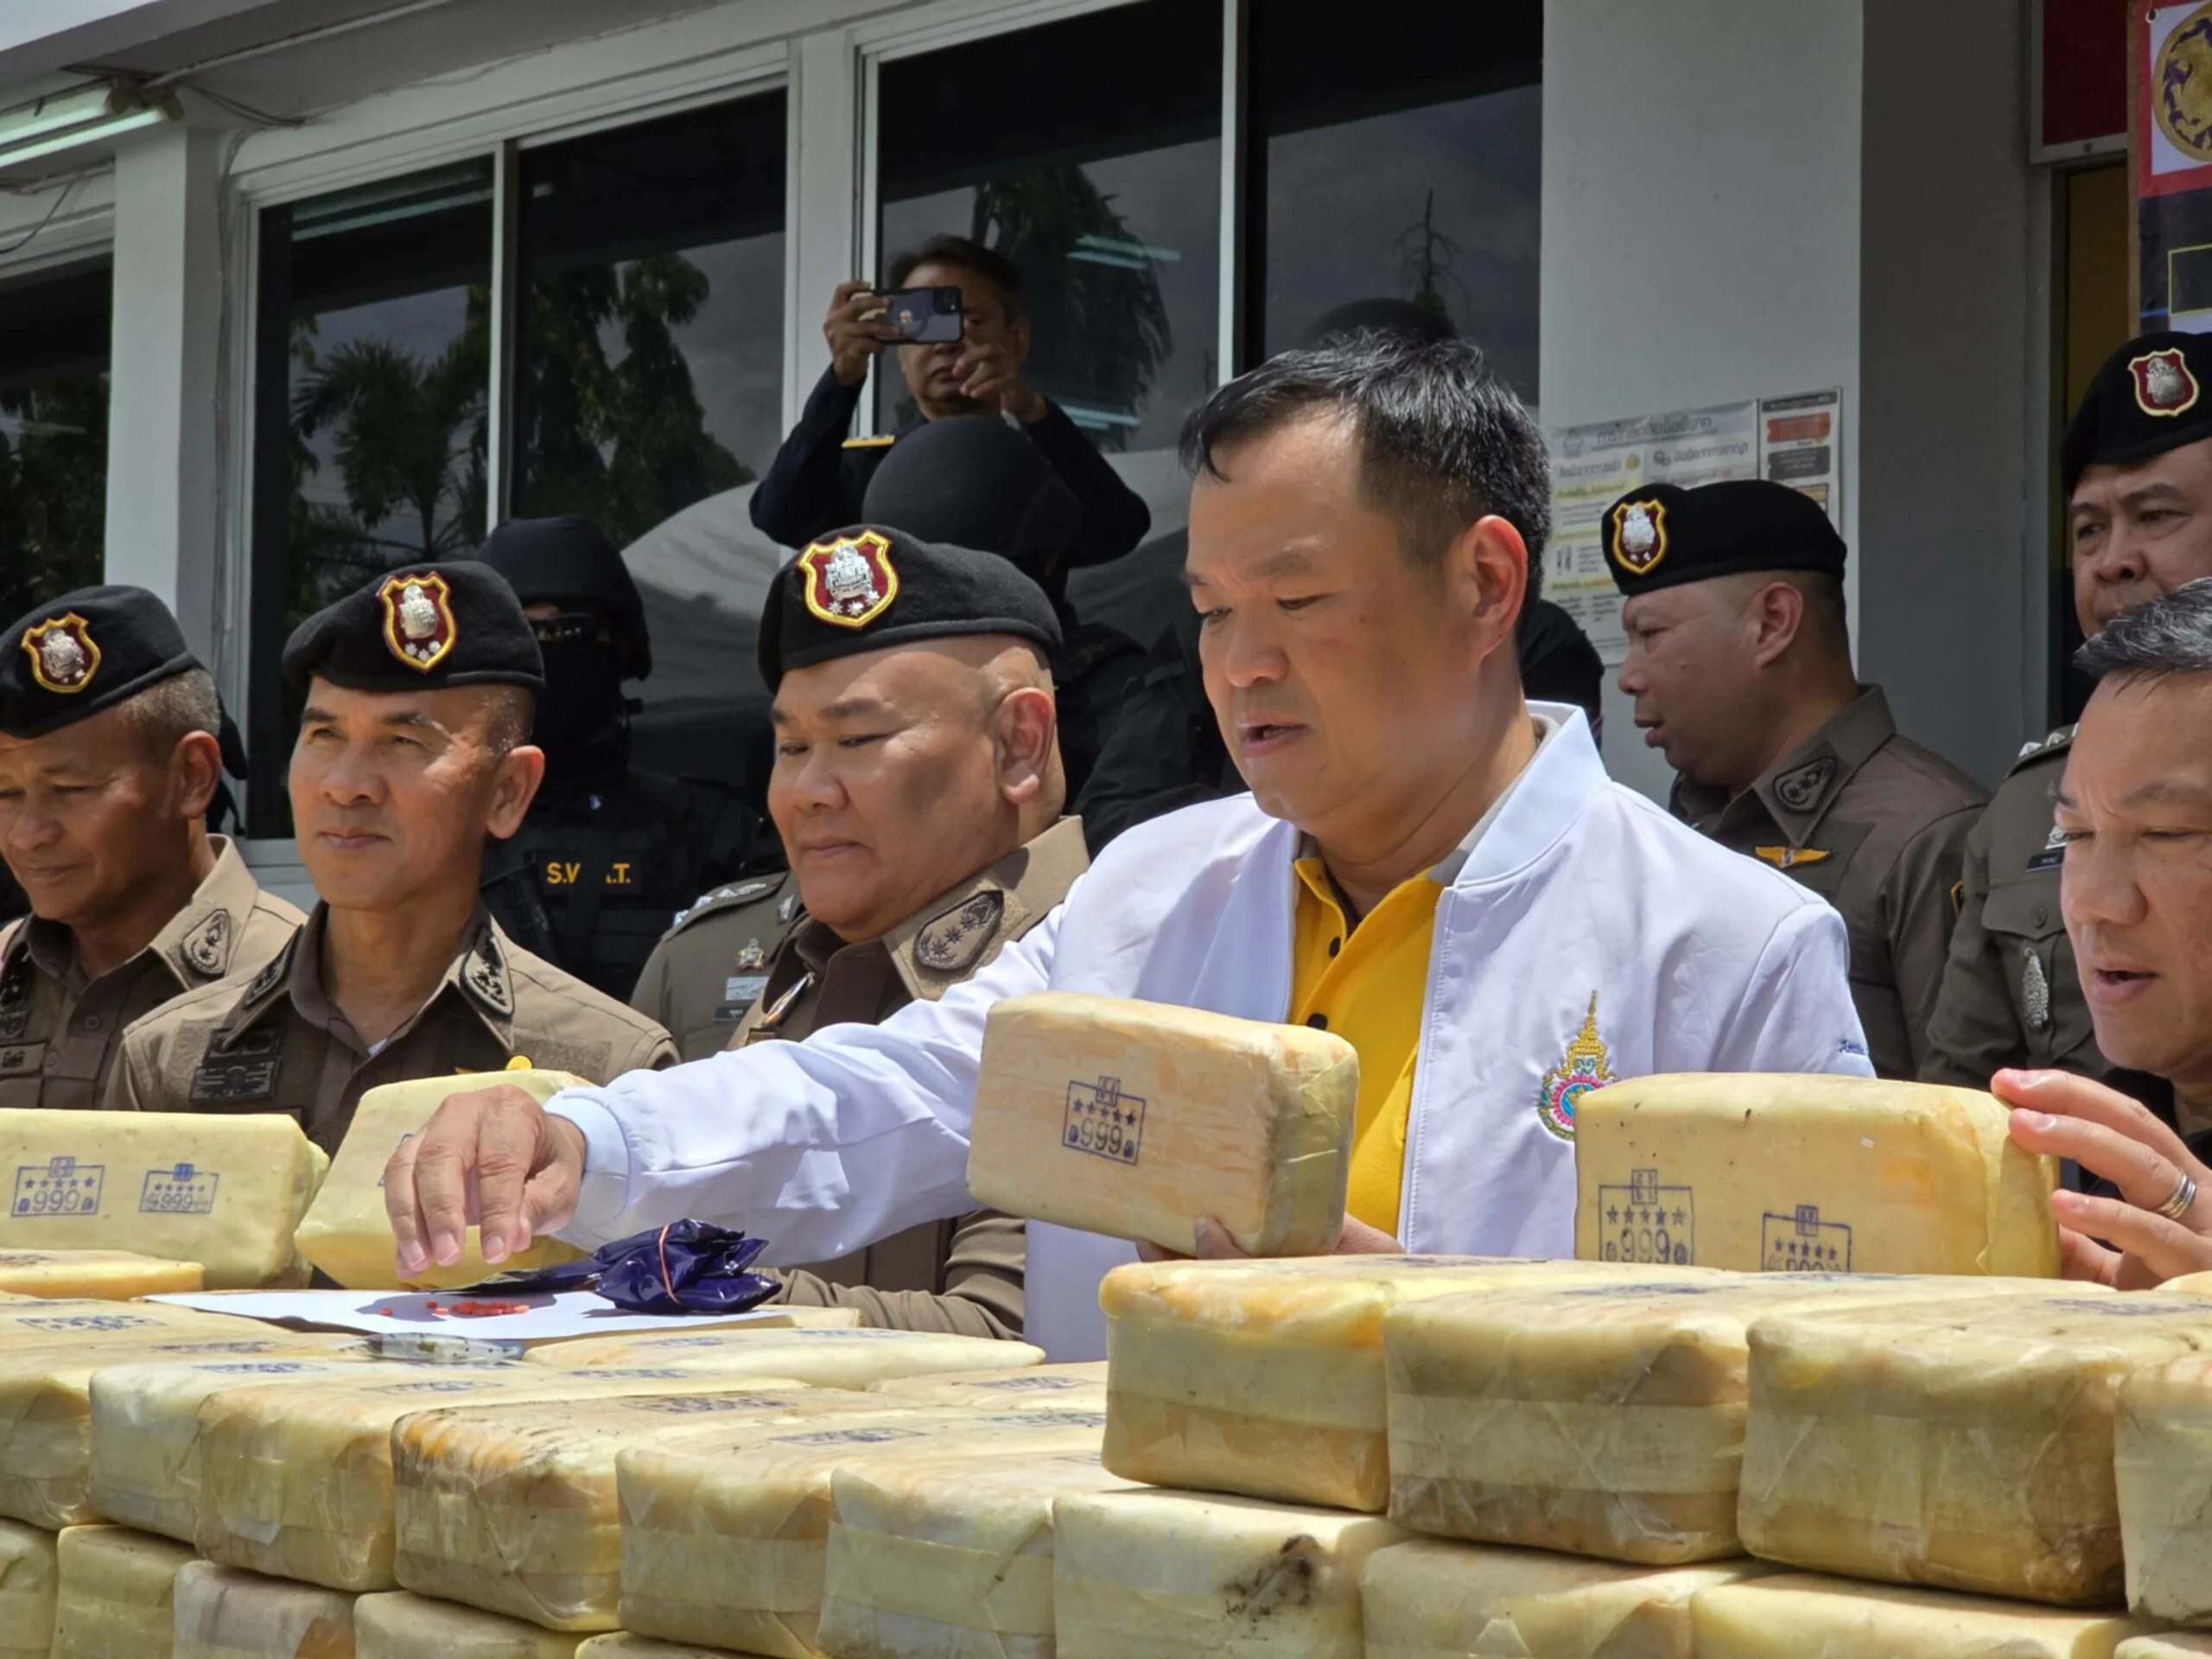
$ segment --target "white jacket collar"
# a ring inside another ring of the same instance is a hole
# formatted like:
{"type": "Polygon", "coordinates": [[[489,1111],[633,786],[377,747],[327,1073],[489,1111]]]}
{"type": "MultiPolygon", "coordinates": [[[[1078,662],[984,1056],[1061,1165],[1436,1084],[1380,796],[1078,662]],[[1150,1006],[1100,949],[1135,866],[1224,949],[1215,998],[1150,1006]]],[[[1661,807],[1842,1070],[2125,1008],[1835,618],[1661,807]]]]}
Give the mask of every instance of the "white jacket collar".
{"type": "Polygon", "coordinates": [[[1609,781],[1583,710],[1574,705],[1531,702],[1531,715],[1550,727],[1529,764],[1502,796],[1466,853],[1449,886],[1457,892],[1517,875],[1551,849],[1609,781]]]}

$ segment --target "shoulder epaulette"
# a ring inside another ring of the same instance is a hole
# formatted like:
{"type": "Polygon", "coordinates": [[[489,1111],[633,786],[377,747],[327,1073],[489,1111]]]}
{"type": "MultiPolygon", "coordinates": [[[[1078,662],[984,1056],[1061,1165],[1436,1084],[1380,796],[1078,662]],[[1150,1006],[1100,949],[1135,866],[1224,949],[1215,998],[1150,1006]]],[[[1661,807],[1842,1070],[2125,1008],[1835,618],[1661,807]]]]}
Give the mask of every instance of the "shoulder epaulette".
{"type": "Polygon", "coordinates": [[[2027,764],[2064,751],[2069,747],[2077,728],[2069,724],[2052,730],[2041,741],[2031,741],[2023,746],[2010,771],[2016,772],[2027,764]]]}
{"type": "Polygon", "coordinates": [[[888,448],[897,441],[895,435],[847,438],[842,442],[842,448],[848,450],[863,450],[888,448]]]}
{"type": "Polygon", "coordinates": [[[787,878],[781,876],[768,876],[725,885],[699,896],[690,906],[677,912],[671,921],[670,931],[674,932],[706,915],[763,899],[776,891],[787,878]]]}

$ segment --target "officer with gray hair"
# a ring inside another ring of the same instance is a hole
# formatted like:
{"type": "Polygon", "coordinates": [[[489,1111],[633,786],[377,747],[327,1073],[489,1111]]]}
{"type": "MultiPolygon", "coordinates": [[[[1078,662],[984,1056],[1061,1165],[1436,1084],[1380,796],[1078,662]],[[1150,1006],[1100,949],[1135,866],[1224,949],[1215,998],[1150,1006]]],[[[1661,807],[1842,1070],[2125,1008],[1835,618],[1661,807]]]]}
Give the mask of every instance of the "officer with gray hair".
{"type": "Polygon", "coordinates": [[[2097,682],[2075,734],[2054,804],[2063,846],[2061,904],[2101,1051],[2119,1068],[2104,1084],[2059,1071],[1999,1071],[1992,1086],[2013,1107],[2012,1137],[2024,1147],[2078,1162],[2088,1190],[2054,1195],[2068,1274],[2133,1289],[2212,1268],[2212,1198],[2198,1194],[2212,1176],[2212,958],[2202,947],[2212,925],[2212,577],[2195,580],[2116,619],[2079,652],[2076,663],[2097,682]]]}

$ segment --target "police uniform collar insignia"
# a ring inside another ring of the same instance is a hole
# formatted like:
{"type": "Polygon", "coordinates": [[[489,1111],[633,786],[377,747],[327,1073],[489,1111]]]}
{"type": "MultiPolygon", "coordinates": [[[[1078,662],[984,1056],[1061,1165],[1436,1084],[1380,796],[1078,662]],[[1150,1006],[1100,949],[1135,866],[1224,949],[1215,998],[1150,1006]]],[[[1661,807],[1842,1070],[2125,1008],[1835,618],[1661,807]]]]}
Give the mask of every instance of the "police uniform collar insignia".
{"type": "Polygon", "coordinates": [[[2158,417],[2177,416],[2196,405],[2202,391],[2180,349],[2169,347],[2132,358],[2128,364],[2136,403],[2145,415],[2158,417]]]}
{"type": "Polygon", "coordinates": [[[1787,846],[1759,846],[1753,849],[1754,855],[1779,869],[1787,870],[1796,866],[1825,861],[1832,855],[1829,850],[1813,849],[1798,849],[1787,846]]]}
{"type": "Polygon", "coordinates": [[[25,630],[20,645],[29,658],[33,679],[43,690],[67,695],[80,692],[91,683],[101,664],[101,650],[91,635],[85,618],[73,611],[25,630]]]}
{"type": "Polygon", "coordinates": [[[377,591],[383,611],[382,636],[394,658],[427,674],[451,652],[457,641],[457,628],[446,577],[434,571],[418,574],[402,571],[388,577],[377,591]]]}
{"type": "Polygon", "coordinates": [[[182,957],[194,972],[206,978],[219,978],[226,971],[231,953],[232,934],[231,917],[227,912],[218,908],[185,938],[181,947],[182,957]]]}
{"type": "Polygon", "coordinates": [[[1005,911],[1006,897],[1001,890],[990,889],[961,901],[927,921],[915,935],[914,957],[919,966],[939,975],[958,974],[971,966],[995,935],[1005,911]]]}
{"type": "Polygon", "coordinates": [[[1776,798],[1786,808],[1796,812],[1804,812],[1815,806],[1837,771],[1837,763],[1834,756],[1824,756],[1776,777],[1771,786],[1776,798]]]}
{"type": "Polygon", "coordinates": [[[1669,550],[1665,505],[1656,500],[1627,500],[1618,505],[1611,515],[1607,550],[1616,563],[1632,576],[1643,577],[1659,565],[1669,550]]]}
{"type": "Polygon", "coordinates": [[[785,896],[777,907],[776,914],[779,923],[787,925],[791,923],[797,912],[799,899],[798,893],[794,890],[785,896]]]}
{"type": "Polygon", "coordinates": [[[486,1009],[503,1019],[512,1019],[516,1007],[497,935],[487,926],[480,941],[468,958],[461,977],[465,987],[486,1009]]]}
{"type": "Polygon", "coordinates": [[[28,923],[17,928],[3,966],[0,970],[0,1043],[19,1040],[29,1022],[31,987],[31,963],[28,949],[28,923]]]}
{"type": "Polygon", "coordinates": [[[1582,1095],[1618,1080],[1610,1069],[1608,1052],[1599,1035],[1596,1023],[1597,991],[1592,990],[1586,1015],[1578,1033],[1568,1044],[1560,1064],[1544,1075],[1540,1085],[1537,1109],[1543,1127],[1556,1138],[1572,1142],[1575,1136],[1575,1103],[1582,1095]]]}
{"type": "Polygon", "coordinates": [[[796,560],[804,577],[803,597],[808,612],[823,622],[851,629],[861,629],[886,613],[898,595],[899,582],[887,538],[871,530],[859,535],[810,543],[796,560]]]}
{"type": "Polygon", "coordinates": [[[299,947],[299,936],[308,929],[294,929],[294,933],[283,944],[283,948],[264,964],[245,989],[241,1007],[257,1002],[283,982],[283,976],[292,970],[292,951],[299,947]]]}

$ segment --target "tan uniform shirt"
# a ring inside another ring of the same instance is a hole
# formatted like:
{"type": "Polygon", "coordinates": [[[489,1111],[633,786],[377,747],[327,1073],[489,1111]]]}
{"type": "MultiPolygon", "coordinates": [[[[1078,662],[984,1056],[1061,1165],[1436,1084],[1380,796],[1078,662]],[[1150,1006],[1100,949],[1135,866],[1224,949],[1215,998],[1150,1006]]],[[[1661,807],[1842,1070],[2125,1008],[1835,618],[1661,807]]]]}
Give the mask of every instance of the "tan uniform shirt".
{"type": "MultiPolygon", "coordinates": [[[[837,1022],[878,1023],[915,1000],[934,1000],[990,963],[1005,944],[1021,937],[1059,903],[1088,862],[1079,821],[1069,817],[930,904],[880,939],[850,945],[801,911],[771,956],[763,995],[741,1022],[731,1045],[802,1038],[837,1022]]],[[[797,1305],[854,1306],[868,1325],[1000,1338],[1019,1338],[1024,1326],[1025,1222],[981,1211],[961,1218],[910,1228],[831,1262],[785,1271],[783,1300],[797,1305]]]]}
{"type": "Polygon", "coordinates": [[[795,921],[798,903],[796,883],[785,874],[757,878],[722,887],[705,894],[677,918],[650,955],[629,999],[632,1007],[670,1032],[685,1063],[703,1058],[728,1046],[738,1026],[766,985],[768,957],[795,921]]]}
{"type": "Polygon", "coordinates": [[[94,980],[86,979],[68,928],[27,916],[0,931],[0,1108],[93,1109],[103,1096],[127,1026],[181,994],[236,973],[256,973],[279,952],[305,919],[294,906],[260,889],[233,843],[217,836],[215,866],[188,903],[137,957],[94,980]]]}
{"type": "Polygon", "coordinates": [[[511,943],[486,912],[479,908],[436,989],[415,1015],[372,1052],[322,988],[321,957],[327,907],[320,905],[292,941],[258,973],[204,987],[174,1001],[130,1028],[104,1104],[108,1109],[288,1113],[327,1151],[337,1150],[361,1094],[381,1084],[424,1077],[500,1071],[515,1057],[602,1084],[627,1071],[674,1065],[676,1053],[664,1032],[624,1006],[511,943]]]}
{"type": "Polygon", "coordinates": [[[2063,1069],[2101,1080],[2113,1069],[2095,1046],[2094,1028],[2061,912],[2060,888],[2063,848],[2056,837],[2053,798],[2075,729],[2068,726],[2025,747],[1967,842],[1960,910],[1921,1075],[1928,1081],[1985,1089],[1995,1071],[2010,1066],[2063,1069]]]}
{"type": "Polygon", "coordinates": [[[1732,801],[1717,791],[1678,781],[1674,808],[1679,816],[1723,844],[1782,868],[1838,909],[1848,929],[1850,984],[1873,1067],[1884,1077],[1910,1078],[1918,1071],[1951,938],[1965,846],[1987,793],[1964,772],[1898,734],[1881,690],[1870,686],[1804,744],[1732,801]]]}

